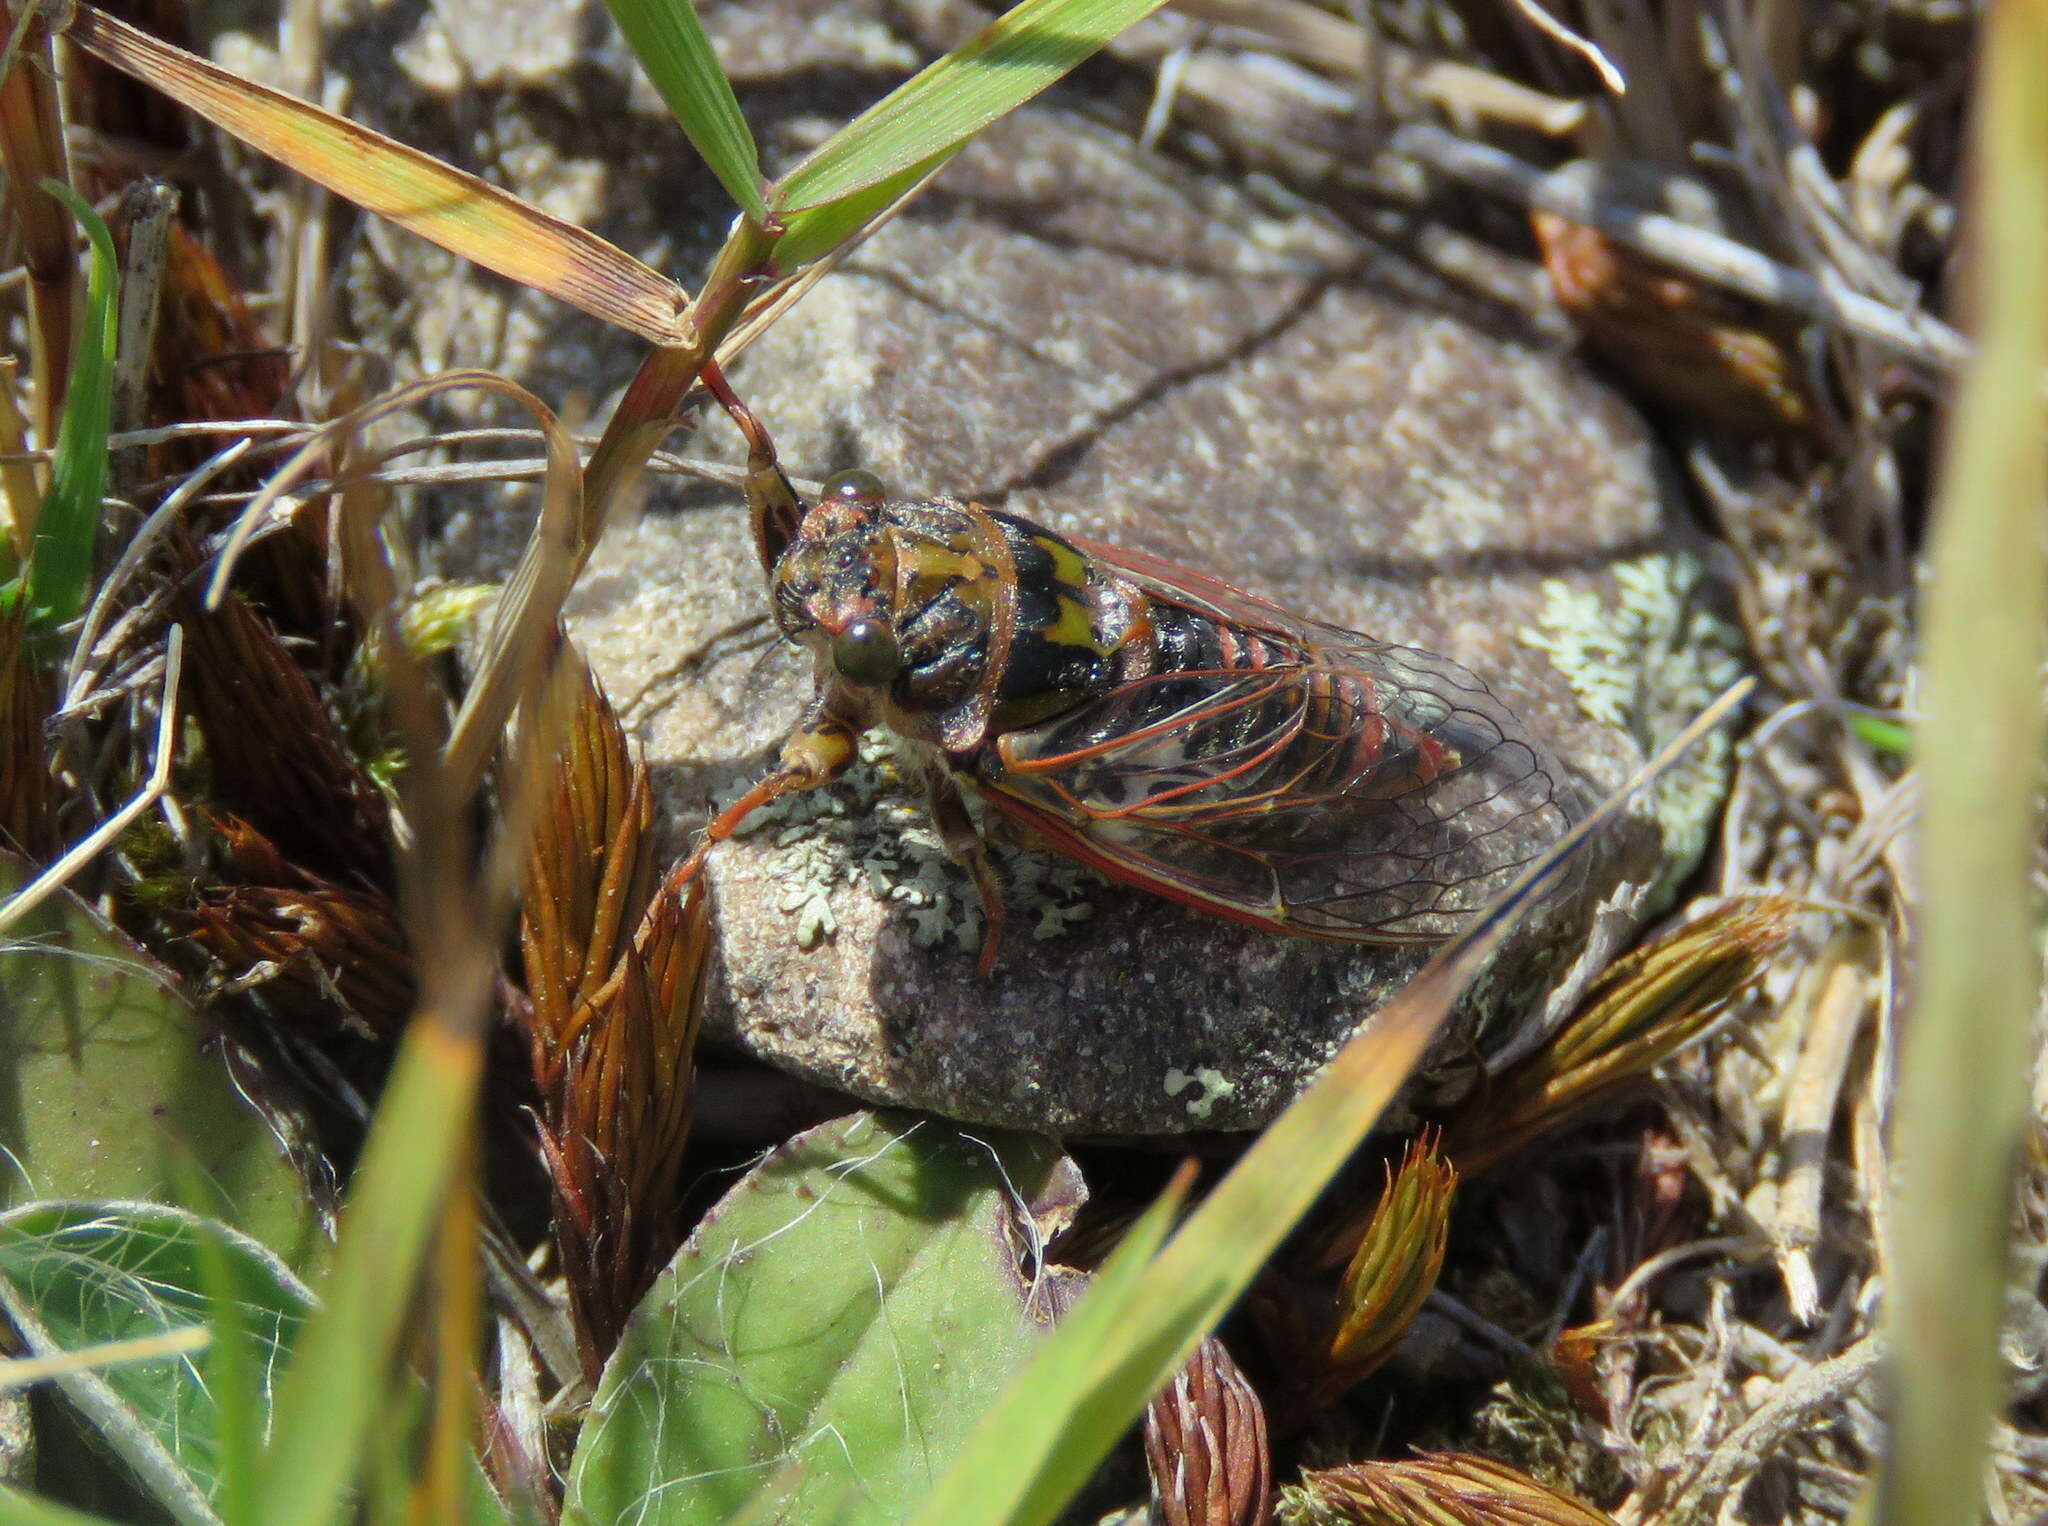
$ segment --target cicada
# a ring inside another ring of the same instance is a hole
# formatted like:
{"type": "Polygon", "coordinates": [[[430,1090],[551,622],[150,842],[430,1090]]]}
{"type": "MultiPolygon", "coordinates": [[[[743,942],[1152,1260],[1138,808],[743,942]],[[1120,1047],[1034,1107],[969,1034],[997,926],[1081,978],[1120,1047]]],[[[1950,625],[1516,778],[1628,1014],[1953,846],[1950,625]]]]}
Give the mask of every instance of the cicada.
{"type": "Polygon", "coordinates": [[[939,834],[972,876],[986,911],[979,972],[988,975],[999,948],[1003,899],[962,787],[1040,842],[1114,879],[1217,916],[1280,933],[1373,944],[1435,942],[1456,934],[1580,815],[1571,781],[1476,675],[1446,657],[1303,618],[1221,581],[1151,556],[1054,532],[1024,517],[957,499],[893,500],[867,471],[841,472],[807,508],[780,469],[769,437],[720,379],[712,389],[749,439],[747,498],[778,627],[815,654],[816,692],[772,771],[709,823],[682,876],[767,801],[832,782],[856,760],[859,734],[879,723],[914,745],[939,834]]]}

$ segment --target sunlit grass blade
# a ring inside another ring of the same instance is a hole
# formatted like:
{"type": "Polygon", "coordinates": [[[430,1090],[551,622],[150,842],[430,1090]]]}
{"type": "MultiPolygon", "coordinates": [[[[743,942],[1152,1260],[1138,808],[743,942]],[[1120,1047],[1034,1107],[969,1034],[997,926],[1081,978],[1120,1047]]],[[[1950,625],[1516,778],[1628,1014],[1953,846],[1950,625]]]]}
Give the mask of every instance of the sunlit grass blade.
{"type": "Polygon", "coordinates": [[[693,144],[743,212],[758,224],[768,216],[757,146],[690,0],[606,0],[607,6],[642,65],[693,144]]]}
{"type": "Polygon", "coordinates": [[[825,142],[777,184],[777,211],[788,213],[843,198],[912,169],[929,166],[1012,109],[1046,89],[1128,27],[1158,8],[1165,0],[1024,0],[959,48],[937,60],[825,142]]]}
{"type": "Polygon", "coordinates": [[[957,150],[948,150],[846,197],[788,214],[783,220],[784,231],[776,241],[772,261],[777,272],[793,273],[847,244],[855,235],[904,197],[914,193],[926,179],[944,166],[957,150]]]}
{"type": "Polygon", "coordinates": [[[0,1483],[0,1518],[14,1526],[118,1526],[104,1517],[73,1510],[0,1483]]]}
{"type": "Polygon", "coordinates": [[[2040,374],[2048,359],[2048,67],[2048,2],[2004,0],[1987,8],[1979,45],[1961,295],[1978,347],[1961,372],[1943,451],[1924,611],[1925,699],[1914,751],[1926,784],[1920,836],[1923,889],[1917,1009],[1904,1037],[1895,1153],[1903,1168],[1893,1224],[1889,1319],[1896,1397],[1877,1517],[1888,1524],[1976,1518],[1984,1492],[1986,1440],[2008,1390],[1999,1346],[2016,1146],[2028,1109],[2040,967],[2039,902],[2030,873],[2037,849],[2044,718],[2039,689],[2048,589],[2041,534],[2048,487],[2040,374]]]}
{"type": "Polygon", "coordinates": [[[354,1475],[373,1422],[383,1407],[391,1355],[450,1176],[465,1154],[462,1143],[470,1124],[481,1046],[452,1039],[429,1000],[408,1035],[382,1101],[341,1227],[332,1271],[322,1287],[323,1306],[306,1325],[278,1389],[272,1442],[257,1477],[255,1520],[271,1523],[321,1523],[331,1520],[354,1475]]]}
{"type": "MultiPolygon", "coordinates": [[[[964,1522],[1022,1522],[1046,1519],[1085,1478],[1092,1461],[1077,1467],[1059,1467],[1069,1432],[1089,1427],[1094,1417],[1061,1401],[1087,1389],[1098,1354],[1119,1325],[1132,1314],[1148,1268],[1175,1222],[1195,1174],[1185,1165],[1161,1195],[1128,1229],[1116,1249],[1093,1276],[1088,1291],[983,1418],[970,1443],[911,1518],[911,1526],[951,1526],[964,1522]]],[[[1123,1427],[1112,1422],[1105,1448],[1120,1435],[1123,1427]]]]}
{"type": "Polygon", "coordinates": [[[73,357],[71,379],[58,431],[50,485],[38,517],[28,578],[31,629],[48,632],[72,620],[82,608],[91,566],[107,469],[119,267],[112,240],[104,223],[71,187],[46,179],[42,188],[65,204],[87,233],[90,251],[86,306],[73,357]]]}
{"type": "Polygon", "coordinates": [[[506,192],[405,145],[297,99],[241,78],[82,4],[67,36],[113,67],[144,81],[252,147],[370,212],[475,263],[656,343],[675,343],[688,295],[673,282],[595,235],[542,212],[506,192]]]}

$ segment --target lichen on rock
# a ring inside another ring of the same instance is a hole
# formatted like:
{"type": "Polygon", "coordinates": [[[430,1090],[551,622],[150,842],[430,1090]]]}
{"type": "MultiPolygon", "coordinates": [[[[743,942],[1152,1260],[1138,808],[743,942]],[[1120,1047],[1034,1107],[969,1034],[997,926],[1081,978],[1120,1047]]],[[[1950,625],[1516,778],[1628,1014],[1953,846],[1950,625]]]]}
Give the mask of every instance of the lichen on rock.
{"type": "MultiPolygon", "coordinates": [[[[1569,684],[1587,718],[1628,731],[1646,755],[1653,755],[1741,675],[1741,633],[1710,606],[1698,560],[1683,551],[1667,551],[1621,561],[1610,568],[1614,597],[1553,578],[1542,583],[1543,606],[1534,623],[1519,630],[1520,641],[1547,654],[1569,684]]],[[[1651,791],[1652,811],[1662,834],[1666,863],[1652,891],[1658,902],[1700,861],[1726,792],[1732,748],[1727,732],[1719,729],[1699,741],[1656,780],[1651,791]]]]}

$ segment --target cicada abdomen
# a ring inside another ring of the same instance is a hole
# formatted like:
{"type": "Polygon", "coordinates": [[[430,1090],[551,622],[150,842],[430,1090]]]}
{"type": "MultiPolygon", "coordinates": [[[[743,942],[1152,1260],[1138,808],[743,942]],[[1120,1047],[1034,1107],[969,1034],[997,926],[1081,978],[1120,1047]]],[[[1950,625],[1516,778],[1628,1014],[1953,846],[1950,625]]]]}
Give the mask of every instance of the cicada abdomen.
{"type": "Polygon", "coordinates": [[[957,789],[963,783],[1040,840],[1120,880],[1190,906],[1278,932],[1358,942],[1408,943],[1452,937],[1567,830],[1579,814],[1572,782],[1478,677],[1452,660],[1301,618],[1217,580],[1115,547],[1065,538],[1022,517],[955,500],[893,501],[868,473],[842,473],[808,510],[797,503],[757,425],[736,411],[754,446],[749,492],[780,628],[816,654],[818,691],[776,769],[707,828],[707,847],[764,801],[835,778],[852,760],[859,730],[880,723],[922,748],[935,818],[953,852],[973,871],[988,914],[983,971],[993,962],[1000,893],[957,789]]]}

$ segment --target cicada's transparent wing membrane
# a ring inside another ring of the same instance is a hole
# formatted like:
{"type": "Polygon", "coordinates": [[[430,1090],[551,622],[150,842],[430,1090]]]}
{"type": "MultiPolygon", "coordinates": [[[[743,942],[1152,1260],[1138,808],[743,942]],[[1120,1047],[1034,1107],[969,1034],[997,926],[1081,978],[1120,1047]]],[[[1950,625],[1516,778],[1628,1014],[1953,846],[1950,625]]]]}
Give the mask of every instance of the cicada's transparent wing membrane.
{"type": "Polygon", "coordinates": [[[1029,731],[1006,733],[984,759],[983,793],[997,806],[1110,875],[1224,916],[1283,932],[1360,942],[1433,942],[1456,934],[1532,861],[1567,832],[1578,813],[1574,786],[1476,676],[1449,659],[1328,629],[1348,645],[1302,643],[1300,663],[1251,672],[1213,669],[1147,676],[1029,731]]]}

